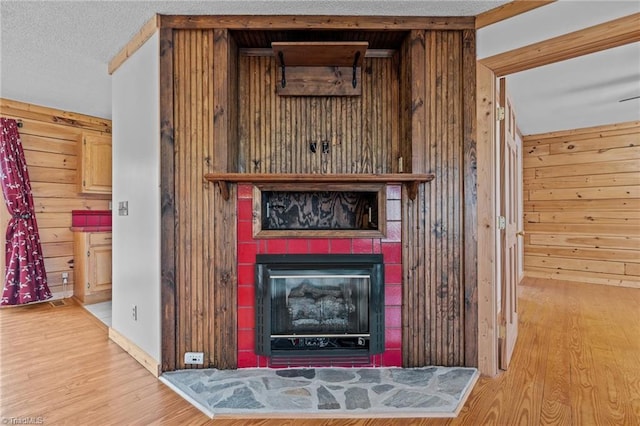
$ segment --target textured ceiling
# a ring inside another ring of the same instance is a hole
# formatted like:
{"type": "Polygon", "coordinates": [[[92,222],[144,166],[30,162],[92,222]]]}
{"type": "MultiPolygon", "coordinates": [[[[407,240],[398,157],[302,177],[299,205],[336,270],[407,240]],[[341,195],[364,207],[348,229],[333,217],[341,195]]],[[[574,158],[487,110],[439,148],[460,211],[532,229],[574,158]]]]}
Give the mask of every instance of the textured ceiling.
{"type": "MultiPolygon", "coordinates": [[[[111,118],[111,78],[106,71],[109,61],[155,13],[169,14],[338,15],[457,16],[473,16],[500,5],[507,1],[411,1],[360,0],[204,1],[125,1],[16,1],[0,0],[0,97],[107,118],[111,118]]],[[[577,66],[582,70],[578,74],[557,64],[509,76],[510,91],[519,116],[519,123],[524,134],[574,127],[571,117],[563,118],[566,112],[585,117],[580,111],[602,97],[612,85],[617,83],[619,92],[629,92],[640,79],[638,63],[638,43],[621,54],[599,59],[577,66]],[[561,95],[573,104],[553,110],[549,105],[565,105],[554,98],[561,95]],[[570,96],[560,88],[577,93],[580,86],[589,98],[570,96]],[[602,78],[596,70],[609,67],[610,73],[602,78]],[[555,76],[572,76],[563,81],[554,81],[555,76]],[[543,72],[546,67],[557,67],[547,73],[543,72]],[[598,85],[603,85],[602,91],[594,90],[598,85]],[[535,87],[546,90],[526,90],[535,87]]],[[[478,40],[479,57],[488,56],[526,44],[640,11],[640,1],[571,1],[563,0],[480,30],[478,40]]],[[[616,120],[610,116],[639,118],[638,100],[623,103],[623,112],[602,105],[597,116],[599,121],[616,120]]]]}

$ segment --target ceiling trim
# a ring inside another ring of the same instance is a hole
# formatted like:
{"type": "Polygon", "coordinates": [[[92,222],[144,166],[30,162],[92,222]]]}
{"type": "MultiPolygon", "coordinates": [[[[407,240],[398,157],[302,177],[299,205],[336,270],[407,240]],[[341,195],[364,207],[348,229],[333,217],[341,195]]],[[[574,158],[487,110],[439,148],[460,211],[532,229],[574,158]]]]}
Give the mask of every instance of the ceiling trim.
{"type": "Polygon", "coordinates": [[[108,65],[108,72],[110,75],[131,56],[158,30],[160,22],[159,15],[155,14],[152,18],[147,21],[138,32],[111,60],[108,65]]]}
{"type": "Polygon", "coordinates": [[[0,114],[9,118],[14,118],[18,120],[35,120],[54,124],[93,130],[106,133],[111,133],[112,129],[112,125],[111,120],[101,118],[78,113],[70,112],[52,108],[41,106],[4,98],[0,98],[0,114]]]}
{"type": "Polygon", "coordinates": [[[596,52],[635,42],[640,41],[640,13],[634,14],[543,41],[479,60],[485,65],[494,71],[497,77],[503,76],[558,62],[596,52]]]}
{"type": "Polygon", "coordinates": [[[160,27],[167,27],[179,29],[202,29],[225,28],[231,30],[411,30],[418,29],[441,30],[454,30],[475,29],[475,16],[463,17],[459,16],[449,17],[378,16],[339,16],[317,15],[234,15],[160,15],[160,27]]]}
{"type": "Polygon", "coordinates": [[[621,131],[640,128],[640,121],[630,121],[619,123],[602,125],[584,128],[566,130],[526,135],[522,136],[530,141],[533,140],[542,140],[560,138],[565,138],[578,135],[596,133],[607,131],[621,131]]]}
{"type": "Polygon", "coordinates": [[[531,1],[525,0],[515,0],[513,1],[482,13],[476,16],[476,24],[475,28],[479,29],[487,26],[513,17],[551,3],[552,3],[558,0],[531,1]]]}

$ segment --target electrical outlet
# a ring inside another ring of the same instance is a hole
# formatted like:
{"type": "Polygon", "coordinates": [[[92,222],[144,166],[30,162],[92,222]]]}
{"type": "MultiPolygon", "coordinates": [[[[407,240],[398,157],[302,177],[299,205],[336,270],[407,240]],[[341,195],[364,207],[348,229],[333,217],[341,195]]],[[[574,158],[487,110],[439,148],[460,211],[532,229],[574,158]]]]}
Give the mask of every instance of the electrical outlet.
{"type": "Polygon", "coordinates": [[[69,276],[68,272],[62,272],[61,276],[63,285],[64,285],[68,284],[68,280],[69,276]]]}
{"type": "Polygon", "coordinates": [[[184,356],[184,360],[185,364],[195,364],[202,365],[204,362],[204,356],[203,352],[186,352],[184,356]]]}
{"type": "Polygon", "coordinates": [[[133,305],[132,308],[132,317],[134,321],[137,321],[138,318],[137,305],[133,305]]]}

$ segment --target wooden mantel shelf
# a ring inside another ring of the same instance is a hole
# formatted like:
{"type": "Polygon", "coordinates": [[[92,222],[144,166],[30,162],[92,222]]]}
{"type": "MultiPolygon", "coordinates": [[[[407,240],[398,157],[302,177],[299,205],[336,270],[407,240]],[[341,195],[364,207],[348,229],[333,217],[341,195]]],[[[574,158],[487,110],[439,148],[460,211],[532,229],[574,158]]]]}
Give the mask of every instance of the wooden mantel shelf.
{"type": "Polygon", "coordinates": [[[279,65],[293,66],[337,66],[352,67],[361,66],[369,43],[365,41],[363,42],[273,42],[272,46],[275,56],[285,61],[279,65]]]}
{"type": "Polygon", "coordinates": [[[407,186],[408,195],[411,200],[416,198],[418,184],[432,181],[435,177],[433,173],[423,174],[395,173],[393,174],[259,174],[237,173],[209,173],[204,175],[206,180],[217,183],[220,189],[222,195],[225,200],[229,199],[228,183],[289,183],[293,182],[306,183],[401,183],[407,186]]]}

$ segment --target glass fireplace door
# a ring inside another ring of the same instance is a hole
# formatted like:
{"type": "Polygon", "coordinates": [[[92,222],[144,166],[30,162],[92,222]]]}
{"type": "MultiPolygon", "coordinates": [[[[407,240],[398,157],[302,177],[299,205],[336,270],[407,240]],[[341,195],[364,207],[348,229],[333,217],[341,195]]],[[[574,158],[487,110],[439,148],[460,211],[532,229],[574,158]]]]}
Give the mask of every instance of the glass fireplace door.
{"type": "Polygon", "coordinates": [[[337,337],[346,334],[369,337],[369,275],[355,274],[334,274],[325,271],[321,274],[301,274],[296,271],[290,271],[287,275],[271,275],[271,313],[272,337],[310,337],[314,336],[337,337]]]}

